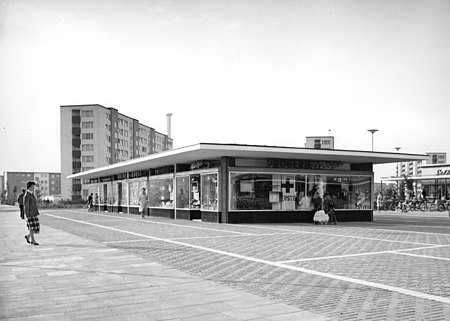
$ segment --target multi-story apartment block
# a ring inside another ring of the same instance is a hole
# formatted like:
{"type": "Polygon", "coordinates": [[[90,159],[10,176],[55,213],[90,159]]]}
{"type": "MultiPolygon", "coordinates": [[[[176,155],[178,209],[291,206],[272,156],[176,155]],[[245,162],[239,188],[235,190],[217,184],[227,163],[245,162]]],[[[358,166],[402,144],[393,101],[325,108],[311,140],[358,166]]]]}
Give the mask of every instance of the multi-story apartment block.
{"type": "Polygon", "coordinates": [[[397,177],[405,175],[408,176],[418,176],[422,175],[422,170],[421,166],[423,165],[446,164],[447,160],[446,156],[448,155],[444,152],[426,152],[426,155],[429,156],[427,160],[423,161],[417,161],[405,163],[400,163],[397,167],[397,171],[396,175],[397,177]]]}
{"type": "Polygon", "coordinates": [[[50,199],[52,197],[61,195],[61,173],[51,172],[4,172],[4,187],[6,200],[10,203],[16,200],[22,189],[24,189],[27,181],[33,181],[36,183],[35,188],[35,195],[42,200],[50,199]]]}
{"type": "Polygon", "coordinates": [[[85,186],[86,182],[79,180],[70,180],[66,178],[68,175],[115,163],[171,149],[173,148],[173,140],[167,135],[163,134],[131,117],[119,113],[117,109],[96,104],[90,105],[68,105],[60,106],[61,125],[61,180],[62,198],[77,201],[88,198],[88,190],[85,186]]]}

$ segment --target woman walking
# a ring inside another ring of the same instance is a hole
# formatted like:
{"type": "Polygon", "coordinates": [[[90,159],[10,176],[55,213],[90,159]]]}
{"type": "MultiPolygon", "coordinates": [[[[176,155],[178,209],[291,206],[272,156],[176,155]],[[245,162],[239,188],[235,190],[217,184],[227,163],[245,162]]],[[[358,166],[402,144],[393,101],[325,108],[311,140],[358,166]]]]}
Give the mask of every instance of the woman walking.
{"type": "Polygon", "coordinates": [[[148,197],[146,193],[146,189],[144,188],[142,188],[142,192],[140,196],[139,197],[139,211],[141,215],[142,218],[144,218],[146,211],[147,213],[148,201],[148,197]]]}
{"type": "Polygon", "coordinates": [[[26,185],[27,190],[24,196],[24,210],[26,218],[28,230],[29,230],[29,234],[24,236],[28,244],[39,245],[36,241],[34,235],[40,233],[40,226],[38,217],[39,213],[36,202],[36,199],[33,193],[35,183],[32,181],[28,181],[26,185]]]}

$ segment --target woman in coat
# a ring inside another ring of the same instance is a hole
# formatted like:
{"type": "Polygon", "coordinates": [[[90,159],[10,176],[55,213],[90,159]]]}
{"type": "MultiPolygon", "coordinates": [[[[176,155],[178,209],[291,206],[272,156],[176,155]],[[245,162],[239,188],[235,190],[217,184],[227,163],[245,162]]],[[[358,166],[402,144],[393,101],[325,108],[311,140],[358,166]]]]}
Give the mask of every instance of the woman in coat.
{"type": "Polygon", "coordinates": [[[139,211],[141,215],[142,218],[144,218],[145,214],[146,211],[147,213],[148,201],[148,197],[146,193],[146,189],[144,188],[142,188],[142,192],[140,196],[139,197],[139,211]]]}
{"type": "Polygon", "coordinates": [[[34,235],[40,233],[40,226],[38,217],[39,213],[37,206],[36,199],[33,193],[35,183],[29,180],[26,185],[27,190],[24,196],[24,210],[26,218],[28,230],[29,230],[29,234],[24,236],[28,244],[39,245],[35,240],[34,235]]]}

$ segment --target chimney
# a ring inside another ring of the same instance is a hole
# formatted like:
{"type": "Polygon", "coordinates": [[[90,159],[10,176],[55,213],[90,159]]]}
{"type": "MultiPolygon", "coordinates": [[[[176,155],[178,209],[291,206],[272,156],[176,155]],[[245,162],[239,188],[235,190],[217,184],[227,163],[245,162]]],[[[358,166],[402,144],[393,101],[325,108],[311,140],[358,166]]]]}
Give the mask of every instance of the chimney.
{"type": "Polygon", "coordinates": [[[167,135],[170,139],[171,135],[171,119],[172,113],[168,113],[166,114],[167,118],[167,135]]]}

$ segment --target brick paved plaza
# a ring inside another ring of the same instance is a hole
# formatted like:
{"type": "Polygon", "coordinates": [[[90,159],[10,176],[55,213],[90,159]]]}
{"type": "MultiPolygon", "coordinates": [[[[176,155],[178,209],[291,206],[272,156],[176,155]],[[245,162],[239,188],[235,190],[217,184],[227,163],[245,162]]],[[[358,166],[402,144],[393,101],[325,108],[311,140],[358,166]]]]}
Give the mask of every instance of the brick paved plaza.
{"type": "Polygon", "coordinates": [[[229,225],[154,218],[142,220],[139,216],[113,213],[89,213],[84,210],[41,210],[42,233],[37,237],[41,245],[33,247],[26,244],[23,236],[26,230],[16,208],[2,207],[0,213],[5,224],[1,224],[0,289],[0,318],[23,320],[26,315],[35,320],[50,319],[163,320],[450,320],[450,220],[447,213],[375,214],[375,222],[344,223],[330,226],[302,224],[229,225]]]}

